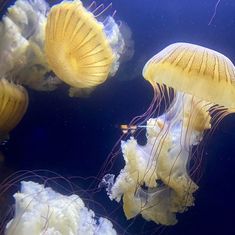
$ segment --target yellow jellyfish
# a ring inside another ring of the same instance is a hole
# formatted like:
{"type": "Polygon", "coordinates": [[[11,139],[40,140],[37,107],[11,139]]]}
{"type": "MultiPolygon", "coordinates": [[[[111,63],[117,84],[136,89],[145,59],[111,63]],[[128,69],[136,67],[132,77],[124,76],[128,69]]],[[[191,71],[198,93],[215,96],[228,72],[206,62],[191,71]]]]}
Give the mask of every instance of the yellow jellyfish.
{"type": "MultiPolygon", "coordinates": [[[[224,116],[234,111],[235,105],[235,69],[233,63],[225,56],[217,52],[204,47],[187,43],[176,43],[167,47],[157,54],[147,62],[143,70],[143,77],[150,82],[154,89],[154,98],[153,102],[158,107],[161,100],[167,107],[163,114],[155,118],[150,118],[147,122],[147,144],[141,147],[133,136],[128,141],[122,141],[121,145],[125,162],[125,166],[117,177],[111,174],[106,175],[103,180],[107,187],[107,191],[110,198],[119,201],[123,198],[123,206],[125,214],[128,219],[140,214],[147,220],[166,225],[173,225],[177,223],[176,214],[184,212],[189,207],[194,205],[194,198],[193,194],[198,188],[197,184],[201,161],[201,154],[197,154],[199,150],[198,145],[202,139],[205,131],[214,128],[224,116]]],[[[146,114],[153,116],[156,110],[153,104],[146,114]]]]}
{"type": "Polygon", "coordinates": [[[0,141],[4,139],[3,138],[7,136],[10,131],[15,128],[16,125],[20,122],[26,111],[28,106],[28,94],[27,92],[22,86],[11,83],[4,79],[0,79],[0,141]]]}
{"type": "MultiPolygon", "coordinates": [[[[92,89],[106,80],[110,76],[114,75],[119,65],[119,56],[123,53],[124,45],[124,41],[117,25],[111,16],[107,16],[102,22],[98,20],[99,16],[106,10],[104,9],[98,13],[98,11],[103,8],[99,6],[91,12],[85,8],[80,0],[76,0],[74,1],[66,1],[52,7],[48,15],[45,40],[45,51],[47,60],[50,67],[59,78],[74,88],[79,89],[92,89]]],[[[76,93],[73,89],[69,95],[76,95],[76,93]]]]}

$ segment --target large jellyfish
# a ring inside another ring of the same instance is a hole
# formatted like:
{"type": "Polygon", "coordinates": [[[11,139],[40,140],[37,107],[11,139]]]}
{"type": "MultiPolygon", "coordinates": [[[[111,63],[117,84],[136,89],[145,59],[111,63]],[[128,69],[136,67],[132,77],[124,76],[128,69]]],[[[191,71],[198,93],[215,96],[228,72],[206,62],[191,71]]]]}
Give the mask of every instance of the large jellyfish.
{"type": "Polygon", "coordinates": [[[49,6],[44,0],[37,0],[33,1],[25,0],[17,0],[14,5],[8,8],[6,15],[4,15],[0,24],[0,77],[3,77],[11,81],[13,81],[37,90],[54,90],[61,81],[50,73],[51,70],[46,62],[44,50],[45,27],[47,18],[46,17],[49,6]]]}
{"type": "Polygon", "coordinates": [[[177,223],[176,214],[186,211],[190,206],[194,205],[194,198],[193,193],[198,189],[197,176],[201,159],[197,146],[201,141],[206,130],[213,129],[224,116],[234,111],[235,105],[235,68],[231,61],[223,55],[217,52],[201,46],[185,43],[176,43],[167,47],[148,61],[143,70],[143,77],[151,83],[154,89],[154,97],[153,102],[148,112],[153,116],[160,101],[166,103],[170,102],[164,113],[155,118],[150,118],[147,122],[147,144],[141,147],[133,136],[128,141],[122,141],[121,146],[125,162],[125,166],[117,177],[111,174],[106,175],[103,179],[103,183],[106,184],[109,197],[119,202],[122,198],[125,215],[129,219],[141,214],[146,219],[165,225],[173,225],[177,223]]]}
{"type": "Polygon", "coordinates": [[[94,212],[88,209],[80,197],[74,194],[66,196],[56,192],[51,188],[40,184],[29,181],[21,181],[21,191],[16,193],[14,196],[15,200],[15,208],[14,217],[7,225],[5,231],[5,235],[43,235],[41,234],[50,235],[115,235],[117,234],[113,227],[112,223],[108,219],[101,217],[97,219],[94,212]]]}
{"type": "MultiPolygon", "coordinates": [[[[108,5],[106,9],[102,4],[96,7],[93,11],[89,11],[85,8],[80,0],[76,0],[74,1],[64,1],[61,3],[52,7],[49,13],[46,27],[45,50],[47,60],[50,67],[59,78],[71,86],[70,93],[71,96],[78,95],[81,89],[92,90],[98,85],[104,82],[109,76],[113,76],[116,72],[119,66],[119,58],[124,51],[125,45],[123,37],[116,22],[114,20],[112,16],[103,17],[103,12],[112,5],[108,5]]],[[[93,3],[87,8],[89,9],[93,7],[93,3]]]]}
{"type": "Polygon", "coordinates": [[[20,85],[16,85],[4,79],[0,79],[0,142],[6,139],[10,131],[20,122],[26,111],[28,106],[28,94],[26,90],[21,86],[20,85]]]}

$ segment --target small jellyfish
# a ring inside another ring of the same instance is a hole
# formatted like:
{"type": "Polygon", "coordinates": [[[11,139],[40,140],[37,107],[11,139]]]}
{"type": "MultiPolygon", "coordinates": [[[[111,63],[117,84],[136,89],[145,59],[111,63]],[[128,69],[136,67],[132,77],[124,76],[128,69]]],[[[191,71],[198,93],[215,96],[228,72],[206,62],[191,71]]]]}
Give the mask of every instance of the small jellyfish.
{"type": "Polygon", "coordinates": [[[109,76],[113,76],[117,71],[119,64],[119,58],[124,51],[125,45],[124,40],[119,30],[119,28],[112,16],[108,16],[103,19],[103,12],[107,10],[111,5],[111,4],[104,8],[103,3],[91,11],[87,10],[92,8],[93,3],[86,9],[80,0],[74,1],[65,1],[57,5],[54,5],[49,12],[47,21],[45,37],[45,51],[47,60],[50,67],[58,77],[73,88],[73,89],[70,93],[71,96],[78,95],[81,89],[90,89],[92,90],[97,86],[105,81],[109,76]],[[101,18],[101,22],[97,20],[101,18]],[[76,93],[74,89],[77,89],[76,93]]]}
{"type": "Polygon", "coordinates": [[[0,79],[0,143],[7,138],[8,135],[11,130],[15,128],[18,123],[20,122],[24,115],[27,109],[28,105],[28,94],[26,90],[21,86],[20,85],[16,85],[4,79],[0,79]]]}
{"type": "MultiPolygon", "coordinates": [[[[143,68],[143,77],[152,84],[154,91],[154,99],[149,109],[143,117],[145,122],[147,118],[146,131],[147,143],[141,147],[133,136],[128,141],[122,141],[121,146],[125,162],[125,166],[117,177],[111,174],[106,175],[103,179],[102,184],[106,184],[109,197],[119,202],[122,198],[125,215],[129,219],[141,214],[146,220],[165,225],[173,225],[177,223],[176,214],[185,212],[189,207],[194,205],[194,192],[198,189],[199,169],[202,161],[199,145],[206,131],[214,129],[222,118],[235,110],[235,69],[233,63],[225,56],[217,52],[204,47],[187,43],[175,43],[165,48],[149,60],[143,68]],[[160,115],[158,109],[161,102],[166,104],[165,112],[160,115]],[[154,115],[158,114],[156,118],[148,118],[154,115]]],[[[132,128],[135,121],[129,126],[132,128]]]]}

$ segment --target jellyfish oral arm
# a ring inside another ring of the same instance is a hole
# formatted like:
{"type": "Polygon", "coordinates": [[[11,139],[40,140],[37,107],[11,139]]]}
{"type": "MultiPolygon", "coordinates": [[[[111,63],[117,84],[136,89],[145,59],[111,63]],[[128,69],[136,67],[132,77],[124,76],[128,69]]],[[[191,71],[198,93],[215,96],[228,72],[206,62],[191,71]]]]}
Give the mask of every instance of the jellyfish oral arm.
{"type": "Polygon", "coordinates": [[[127,141],[123,141],[121,145],[124,159],[126,164],[116,179],[111,175],[103,179],[109,187],[107,191],[110,198],[119,201],[123,199],[125,215],[128,219],[140,214],[147,220],[166,225],[173,225],[177,222],[176,213],[181,213],[194,204],[194,200],[193,193],[199,188],[194,181],[190,178],[189,171],[189,163],[191,159],[191,154],[192,146],[197,145],[201,140],[205,129],[210,128],[208,114],[203,108],[204,104],[190,95],[186,95],[178,92],[172,104],[164,114],[154,119],[149,119],[147,123],[147,144],[143,146],[138,145],[137,140],[132,137],[127,141]]]}
{"type": "Polygon", "coordinates": [[[14,195],[15,201],[15,209],[14,218],[6,225],[5,235],[26,235],[30,234],[37,235],[78,235],[82,234],[97,235],[115,235],[117,234],[109,220],[101,217],[97,220],[93,211],[86,208],[81,198],[76,195],[65,196],[56,192],[50,188],[30,181],[28,182],[23,181],[21,184],[21,191],[14,195]]]}

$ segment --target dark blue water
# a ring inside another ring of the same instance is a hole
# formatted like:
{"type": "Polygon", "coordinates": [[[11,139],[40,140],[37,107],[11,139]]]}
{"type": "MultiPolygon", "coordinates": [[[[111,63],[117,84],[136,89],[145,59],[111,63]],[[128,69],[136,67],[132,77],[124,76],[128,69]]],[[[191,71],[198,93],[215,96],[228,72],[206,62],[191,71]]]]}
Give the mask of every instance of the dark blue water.
{"type": "MultiPolygon", "coordinates": [[[[213,14],[217,0],[122,0],[113,0],[114,7],[117,11],[117,18],[126,22],[132,30],[135,43],[135,54],[132,60],[116,76],[97,88],[88,98],[68,98],[65,86],[53,92],[38,92],[29,90],[30,101],[28,111],[20,124],[11,134],[9,142],[2,150],[5,156],[5,167],[13,171],[22,170],[49,169],[65,176],[78,175],[84,177],[96,175],[121,133],[117,125],[127,123],[135,116],[141,114],[148,108],[153,94],[151,86],[142,78],[141,71],[146,61],[155,54],[169,44],[176,42],[190,42],[214,49],[226,55],[235,63],[235,0],[221,0],[214,19],[210,25],[208,24],[213,14]]],[[[180,223],[164,230],[163,235],[215,235],[219,234],[234,235],[235,193],[235,115],[231,114],[222,121],[215,132],[206,143],[202,169],[203,176],[199,184],[200,188],[196,194],[196,205],[183,214],[178,216],[180,223]]],[[[133,234],[139,234],[140,228],[144,229],[144,221],[139,217],[129,230],[133,234]]],[[[116,202],[110,203],[104,191],[98,198],[102,203],[108,206],[107,210],[117,206],[116,202]]],[[[121,212],[119,217],[114,218],[124,228],[128,226],[121,212]]],[[[123,167],[120,155],[120,169],[123,167]]]]}

